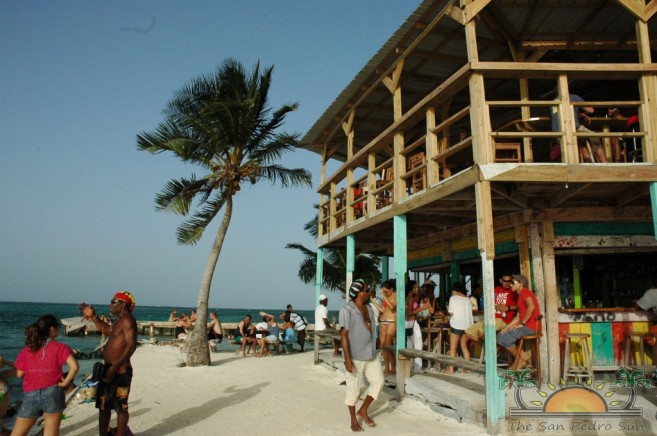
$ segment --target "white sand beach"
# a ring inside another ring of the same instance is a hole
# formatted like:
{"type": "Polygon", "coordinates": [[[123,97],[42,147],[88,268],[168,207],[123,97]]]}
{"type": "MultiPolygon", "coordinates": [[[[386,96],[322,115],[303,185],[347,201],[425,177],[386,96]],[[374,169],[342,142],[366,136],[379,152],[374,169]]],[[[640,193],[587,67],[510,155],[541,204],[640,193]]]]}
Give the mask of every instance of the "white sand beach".
{"type": "MultiPolygon", "coordinates": [[[[177,367],[184,359],[184,355],[175,347],[146,345],[138,348],[132,359],[135,374],[130,397],[130,428],[135,434],[156,436],[167,435],[262,434],[281,435],[334,435],[351,434],[348,412],[344,402],[344,372],[321,365],[314,366],[312,351],[261,358],[235,356],[232,352],[212,352],[212,365],[208,367],[177,367]]],[[[469,424],[461,424],[432,411],[425,403],[409,398],[398,404],[391,389],[386,387],[370,409],[371,415],[378,425],[374,428],[365,427],[365,433],[384,435],[425,434],[442,433],[478,435],[486,434],[485,429],[469,424]]],[[[97,435],[97,411],[92,403],[79,403],[74,398],[65,412],[66,418],[62,423],[61,435],[97,435]]],[[[111,424],[115,425],[115,414],[111,424]]]]}

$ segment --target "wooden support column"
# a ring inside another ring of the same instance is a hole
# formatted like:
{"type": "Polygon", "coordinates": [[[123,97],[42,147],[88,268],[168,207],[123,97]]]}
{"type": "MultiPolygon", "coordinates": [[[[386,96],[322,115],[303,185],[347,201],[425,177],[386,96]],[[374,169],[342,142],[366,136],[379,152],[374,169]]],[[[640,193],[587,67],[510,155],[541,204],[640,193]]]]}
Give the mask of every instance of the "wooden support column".
{"type": "MultiPolygon", "coordinates": [[[[654,72],[650,74],[644,73],[639,80],[639,90],[641,103],[638,113],[641,129],[647,133],[642,140],[643,156],[643,161],[653,163],[657,161],[657,76],[654,72]]],[[[637,20],[636,25],[636,30],[637,44],[639,52],[639,61],[642,63],[652,63],[651,59],[650,40],[647,21],[637,20]]]]}
{"type": "MultiPolygon", "coordinates": [[[[528,276],[530,283],[530,288],[535,294],[539,304],[540,312],[546,316],[545,285],[544,280],[545,274],[543,260],[543,250],[544,242],[541,233],[541,225],[537,223],[531,223],[529,226],[529,242],[531,253],[532,275],[528,276]]],[[[541,358],[543,362],[547,361],[547,355],[545,355],[545,347],[542,347],[541,354],[541,358]]],[[[547,371],[544,364],[542,367],[543,372],[547,371]]],[[[541,378],[546,377],[542,373],[541,378]]]]}
{"type": "Polygon", "coordinates": [[[397,390],[401,400],[405,394],[405,379],[408,371],[409,375],[411,362],[405,357],[399,354],[399,350],[405,347],[406,338],[405,331],[405,295],[404,290],[405,276],[408,269],[407,260],[407,220],[406,215],[398,215],[393,217],[394,245],[394,273],[396,281],[397,291],[397,306],[396,311],[397,315],[396,332],[396,372],[397,390]]]}
{"type": "Polygon", "coordinates": [[[406,338],[404,321],[406,316],[405,309],[405,299],[404,286],[406,273],[408,269],[407,262],[407,219],[406,215],[398,215],[393,217],[394,245],[394,272],[397,288],[397,320],[396,343],[396,350],[404,348],[406,338]]]}
{"type": "Polygon", "coordinates": [[[376,196],[373,192],[376,187],[377,179],[376,173],[374,172],[376,167],[376,153],[371,151],[368,155],[368,162],[367,193],[366,202],[367,208],[366,206],[365,214],[370,214],[375,211],[377,207],[376,200],[376,196]]]}
{"type": "Polygon", "coordinates": [[[566,74],[559,75],[557,85],[559,98],[558,111],[558,115],[560,130],[564,132],[560,142],[561,146],[561,151],[563,162],[572,164],[579,163],[579,151],[576,137],[575,136],[575,128],[574,111],[570,101],[569,94],[568,79],[566,74]]]}
{"type": "MultiPolygon", "coordinates": [[[[330,198],[325,195],[320,193],[319,196],[319,205],[320,205],[318,213],[318,238],[329,232],[330,218],[326,223],[327,229],[323,223],[327,213],[330,215],[330,198]],[[322,207],[325,201],[329,201],[329,208],[322,207]]],[[[328,145],[324,143],[323,150],[321,156],[321,162],[320,185],[322,185],[326,180],[326,175],[327,153],[328,145]]]]}
{"type": "MultiPolygon", "coordinates": [[[[406,173],[406,164],[405,157],[402,153],[404,148],[404,133],[401,131],[396,131],[393,137],[393,201],[397,202],[406,195],[406,180],[401,178],[401,174],[406,173]]],[[[382,82],[393,96],[393,120],[397,121],[403,116],[402,97],[402,93],[400,85],[400,81],[404,63],[403,59],[398,62],[390,76],[383,77],[382,82]]]]}
{"type": "MultiPolygon", "coordinates": [[[[523,154],[525,163],[529,163],[533,162],[533,153],[531,145],[531,138],[523,138],[523,154]]],[[[528,79],[524,78],[519,79],[520,95],[522,101],[526,101],[530,99],[529,92],[529,88],[528,79]]],[[[531,108],[528,106],[521,106],[521,118],[524,120],[531,118],[531,108]]]]}
{"type": "Polygon", "coordinates": [[[528,235],[527,225],[523,224],[515,227],[516,241],[519,246],[519,253],[520,273],[527,277],[531,277],[531,260],[529,252],[528,235]]]}
{"type": "MultiPolygon", "coordinates": [[[[346,223],[351,223],[354,219],[354,211],[352,205],[354,201],[354,192],[353,188],[354,178],[354,170],[352,166],[347,169],[346,193],[345,197],[346,203],[345,207],[346,211],[346,223]]],[[[353,158],[354,135],[353,122],[355,115],[355,109],[352,109],[349,114],[348,119],[342,123],[343,131],[347,137],[347,163],[353,158]]]]}
{"type": "Polygon", "coordinates": [[[337,193],[337,187],[336,183],[332,182],[330,187],[329,210],[329,229],[334,231],[337,227],[337,221],[336,217],[337,209],[336,199],[337,193]]]}
{"type": "MultiPolygon", "coordinates": [[[[495,256],[495,247],[490,182],[485,181],[476,183],[474,187],[475,191],[477,218],[477,231],[478,243],[482,264],[482,279],[484,302],[484,335],[488,338],[496,338],[495,323],[495,301],[494,290],[495,278],[493,264],[495,256]]],[[[499,377],[497,371],[497,343],[493,340],[485,340],[486,377],[487,428],[495,434],[497,431],[499,418],[504,416],[504,390],[499,389],[499,377]]]]}
{"type": "MultiPolygon", "coordinates": [[[[488,107],[486,103],[484,80],[482,73],[474,73],[470,76],[469,83],[469,87],[471,110],[470,109],[471,131],[474,162],[481,165],[494,162],[493,144],[491,133],[490,119],[488,107]]],[[[478,61],[475,21],[473,20],[465,24],[465,34],[468,57],[469,62],[478,61]]]]}
{"type": "MultiPolygon", "coordinates": [[[[355,269],[355,234],[349,234],[346,238],[346,286],[347,291],[353,281],[353,273],[355,269]]],[[[348,292],[345,292],[345,298],[348,303],[349,300],[348,292]]]]}
{"type": "Polygon", "coordinates": [[[426,111],[426,145],[427,175],[427,188],[439,182],[439,164],[433,159],[438,153],[438,143],[437,134],[433,130],[436,125],[436,116],[434,107],[428,107],[426,111]]]}
{"type": "Polygon", "coordinates": [[[542,257],[544,272],[544,287],[545,309],[544,318],[541,322],[543,323],[544,339],[547,343],[547,347],[541,347],[541,358],[542,362],[547,362],[547,365],[542,365],[542,372],[541,376],[542,380],[548,380],[555,385],[558,384],[560,377],[560,367],[561,357],[560,355],[558,314],[559,302],[559,294],[557,281],[554,248],[554,227],[552,221],[547,221],[543,223],[543,238],[542,257]]]}
{"type": "MultiPolygon", "coordinates": [[[[315,288],[315,308],[319,303],[319,297],[321,293],[322,286],[323,280],[323,262],[324,248],[317,248],[315,288]]],[[[319,364],[319,336],[314,335],[314,361],[315,365],[319,364]]]]}

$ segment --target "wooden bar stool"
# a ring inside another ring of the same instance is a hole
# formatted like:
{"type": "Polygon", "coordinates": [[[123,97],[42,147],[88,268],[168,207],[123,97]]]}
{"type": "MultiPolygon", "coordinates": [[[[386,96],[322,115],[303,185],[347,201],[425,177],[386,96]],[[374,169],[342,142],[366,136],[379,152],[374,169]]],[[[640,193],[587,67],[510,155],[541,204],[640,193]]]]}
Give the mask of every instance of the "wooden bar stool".
{"type": "Polygon", "coordinates": [[[566,333],[564,336],[566,340],[565,345],[562,378],[567,381],[569,377],[584,376],[588,377],[592,382],[594,377],[592,360],[588,346],[588,339],[591,337],[590,334],[580,333],[566,333]],[[579,347],[578,354],[578,360],[581,359],[581,365],[573,366],[573,362],[571,362],[571,346],[574,342],[579,347]]]}
{"type": "Polygon", "coordinates": [[[535,372],[539,386],[541,383],[541,370],[540,347],[540,340],[542,336],[542,332],[538,331],[535,334],[522,336],[517,343],[518,352],[511,368],[517,368],[520,362],[521,356],[521,352],[525,349],[527,341],[530,345],[531,361],[531,365],[535,368],[535,372]]]}
{"type": "Polygon", "coordinates": [[[535,334],[522,336],[517,340],[516,347],[518,351],[512,366],[511,369],[516,369],[520,363],[522,352],[525,348],[528,341],[530,346],[531,360],[531,365],[535,368],[535,372],[539,386],[541,383],[541,371],[540,348],[540,339],[542,336],[542,324],[543,314],[540,314],[535,317],[537,324],[537,329],[535,334]]]}
{"type": "Polygon", "coordinates": [[[646,358],[644,342],[647,337],[654,337],[654,334],[650,333],[631,333],[626,336],[625,343],[625,347],[624,366],[628,367],[632,366],[647,367],[647,363],[646,358]],[[636,361],[636,343],[637,339],[639,344],[639,362],[636,361]]]}

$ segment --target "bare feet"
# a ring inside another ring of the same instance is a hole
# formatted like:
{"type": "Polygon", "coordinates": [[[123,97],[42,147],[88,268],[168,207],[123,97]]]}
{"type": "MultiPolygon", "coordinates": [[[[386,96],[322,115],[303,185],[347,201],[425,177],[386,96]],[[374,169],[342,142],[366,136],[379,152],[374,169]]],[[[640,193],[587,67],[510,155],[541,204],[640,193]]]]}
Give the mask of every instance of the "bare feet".
{"type": "Polygon", "coordinates": [[[352,423],[351,428],[353,432],[363,432],[364,430],[357,421],[356,423],[352,423]]]}
{"type": "Polygon", "coordinates": [[[357,413],[358,417],[362,418],[364,423],[370,427],[376,427],[376,423],[368,416],[367,412],[360,409],[357,413]]]}
{"type": "Polygon", "coordinates": [[[451,375],[454,374],[454,370],[452,366],[451,368],[446,368],[440,372],[443,374],[451,375]]]}

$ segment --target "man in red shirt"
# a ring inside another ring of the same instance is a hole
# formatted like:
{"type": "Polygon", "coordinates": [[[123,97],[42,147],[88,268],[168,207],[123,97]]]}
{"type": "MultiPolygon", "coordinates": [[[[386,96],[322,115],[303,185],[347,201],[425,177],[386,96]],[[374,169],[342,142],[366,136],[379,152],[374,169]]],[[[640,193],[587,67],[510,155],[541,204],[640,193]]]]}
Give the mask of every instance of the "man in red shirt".
{"type": "Polygon", "coordinates": [[[521,352],[521,358],[517,368],[512,368],[516,370],[523,368],[526,364],[530,357],[526,352],[516,349],[516,341],[523,336],[535,334],[538,328],[540,309],[538,301],[535,295],[528,287],[529,285],[528,280],[524,275],[515,274],[510,288],[519,295],[518,302],[518,310],[517,314],[514,318],[499,334],[497,340],[498,344],[505,347],[515,358],[521,352]]]}
{"type": "MultiPolygon", "coordinates": [[[[512,291],[511,286],[513,279],[511,274],[503,273],[499,280],[500,285],[494,289],[495,303],[495,319],[496,323],[495,330],[499,331],[506,327],[514,317],[517,309],[517,304],[518,294],[512,291]]],[[[469,340],[481,342],[484,338],[484,322],[483,317],[480,320],[464,331],[469,340]]]]}

